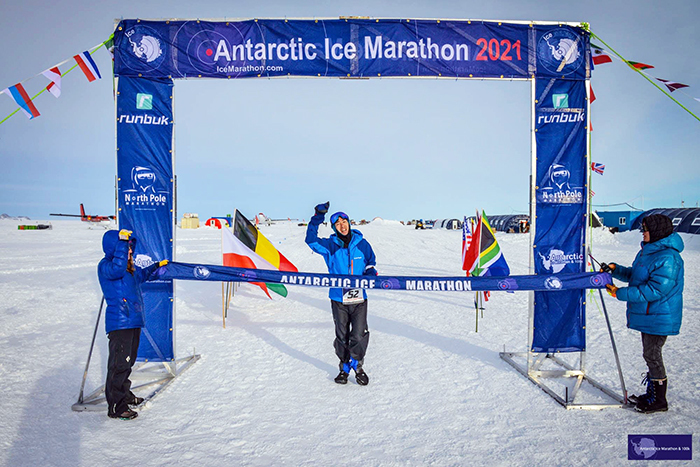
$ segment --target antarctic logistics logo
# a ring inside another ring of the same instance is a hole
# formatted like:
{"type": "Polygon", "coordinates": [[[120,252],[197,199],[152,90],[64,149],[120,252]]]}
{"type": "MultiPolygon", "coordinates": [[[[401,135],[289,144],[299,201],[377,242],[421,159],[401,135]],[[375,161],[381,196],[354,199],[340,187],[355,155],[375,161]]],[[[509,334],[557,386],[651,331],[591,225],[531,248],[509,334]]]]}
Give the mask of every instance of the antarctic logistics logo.
{"type": "Polygon", "coordinates": [[[584,255],[577,253],[568,253],[556,248],[552,248],[546,256],[538,252],[543,267],[545,271],[556,274],[562,271],[569,264],[574,264],[579,265],[583,264],[584,255]]]}

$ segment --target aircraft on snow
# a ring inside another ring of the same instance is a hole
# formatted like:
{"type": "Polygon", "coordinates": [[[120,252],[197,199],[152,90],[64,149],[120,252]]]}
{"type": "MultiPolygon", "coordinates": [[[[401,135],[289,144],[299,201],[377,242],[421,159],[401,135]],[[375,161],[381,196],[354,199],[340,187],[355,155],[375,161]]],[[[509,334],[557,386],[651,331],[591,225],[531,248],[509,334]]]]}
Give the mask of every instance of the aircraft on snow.
{"type": "Polygon", "coordinates": [[[74,217],[80,217],[81,221],[95,223],[111,223],[112,220],[116,220],[116,217],[113,215],[109,216],[93,215],[86,215],[83,204],[81,202],[80,207],[80,214],[71,214],[53,213],[49,215],[53,216],[74,217]]]}

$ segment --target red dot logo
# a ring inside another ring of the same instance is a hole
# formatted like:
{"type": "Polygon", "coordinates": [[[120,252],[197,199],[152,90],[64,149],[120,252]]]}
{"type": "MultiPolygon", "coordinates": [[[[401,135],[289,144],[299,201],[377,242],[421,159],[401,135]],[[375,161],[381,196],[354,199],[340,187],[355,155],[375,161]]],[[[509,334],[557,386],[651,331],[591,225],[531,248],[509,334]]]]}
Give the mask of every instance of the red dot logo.
{"type": "Polygon", "coordinates": [[[213,54],[213,50],[209,48],[210,49],[207,49],[205,53],[206,53],[207,56],[212,56],[213,54]]]}

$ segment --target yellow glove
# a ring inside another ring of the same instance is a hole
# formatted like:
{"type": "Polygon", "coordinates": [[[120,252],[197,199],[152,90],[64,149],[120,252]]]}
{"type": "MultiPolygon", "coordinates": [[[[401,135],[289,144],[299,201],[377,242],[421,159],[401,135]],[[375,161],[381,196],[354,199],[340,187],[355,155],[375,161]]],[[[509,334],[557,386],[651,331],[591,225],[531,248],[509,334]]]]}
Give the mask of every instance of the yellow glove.
{"type": "Polygon", "coordinates": [[[158,267],[162,267],[168,264],[169,262],[170,261],[166,259],[164,260],[163,260],[158,263],[158,267]]]}
{"type": "Polygon", "coordinates": [[[132,235],[132,231],[126,230],[127,229],[123,229],[119,231],[119,239],[121,240],[128,241],[131,235],[132,235]]]}
{"type": "Polygon", "coordinates": [[[616,298],[616,294],[619,288],[611,284],[607,284],[606,287],[606,288],[608,292],[612,297],[616,298]]]}

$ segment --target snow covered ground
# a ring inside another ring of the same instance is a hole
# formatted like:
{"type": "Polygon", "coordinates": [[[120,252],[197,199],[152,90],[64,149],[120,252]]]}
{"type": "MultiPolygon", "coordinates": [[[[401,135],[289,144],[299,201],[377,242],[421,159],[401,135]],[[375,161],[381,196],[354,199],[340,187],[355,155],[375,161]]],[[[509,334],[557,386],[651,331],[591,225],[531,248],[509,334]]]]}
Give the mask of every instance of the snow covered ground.
{"type": "MultiPolygon", "coordinates": [[[[242,285],[233,300],[226,328],[222,328],[220,283],[177,282],[177,356],[199,353],[203,358],[143,408],[134,422],[110,420],[104,413],[70,411],[76,401],[101,296],[96,274],[104,229],[91,230],[82,222],[54,221],[51,231],[17,231],[17,221],[1,220],[0,225],[0,416],[0,464],[9,466],[187,465],[507,465],[618,465],[627,463],[627,434],[694,434],[700,427],[700,383],[698,367],[700,320],[700,236],[684,236],[686,275],[684,320],[680,335],[669,339],[664,351],[670,383],[668,413],[642,415],[629,410],[567,411],[498,357],[499,350],[526,351],[527,293],[494,293],[476,332],[471,294],[370,291],[369,308],[370,343],[365,366],[371,379],[368,387],[333,383],[338,368],[332,345],[333,327],[326,289],[289,286],[289,298],[270,300],[255,286],[242,285]]],[[[376,252],[379,273],[407,275],[459,275],[461,232],[423,230],[386,221],[359,227],[376,252]]],[[[603,313],[589,300],[587,323],[587,368],[591,377],[620,390],[603,313]]],[[[624,305],[605,296],[628,388],[638,394],[644,365],[639,333],[625,328],[624,305]]],[[[304,245],[304,228],[290,222],[261,227],[264,234],[302,271],[326,272],[323,260],[304,245]]],[[[220,264],[220,230],[177,230],[177,261],[220,264]]],[[[596,231],[593,246],[597,259],[630,264],[639,248],[640,233],[611,234],[596,231]]],[[[499,234],[498,239],[514,274],[527,274],[528,236],[499,234]]],[[[101,323],[87,387],[88,392],[103,382],[108,343],[101,323]]],[[[696,436],[695,457],[700,456],[696,436]]]]}

